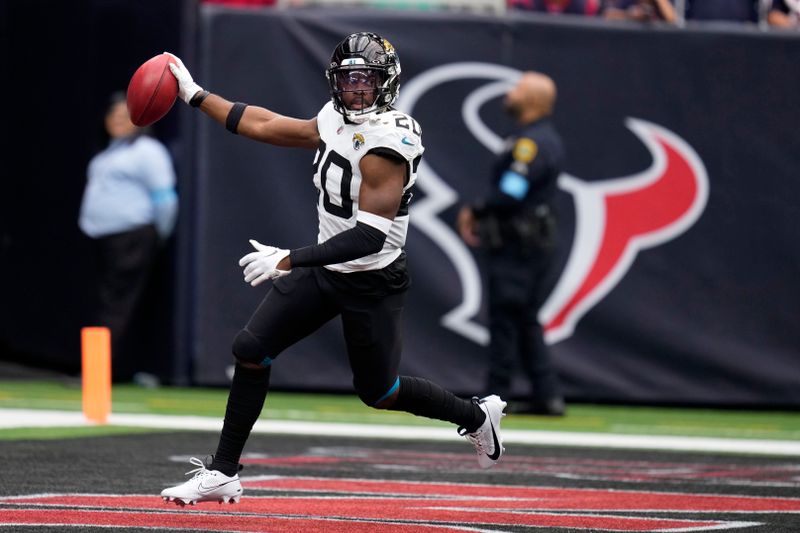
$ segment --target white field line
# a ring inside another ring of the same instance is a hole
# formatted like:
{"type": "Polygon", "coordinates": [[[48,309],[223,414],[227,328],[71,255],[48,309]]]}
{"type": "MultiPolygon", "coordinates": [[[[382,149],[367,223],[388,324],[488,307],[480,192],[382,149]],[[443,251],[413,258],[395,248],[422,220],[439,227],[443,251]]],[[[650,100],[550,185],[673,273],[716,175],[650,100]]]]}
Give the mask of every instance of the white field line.
{"type": "MultiPolygon", "coordinates": [[[[800,441],[670,436],[629,435],[597,433],[526,430],[507,429],[501,433],[505,444],[545,445],[633,449],[671,450],[701,452],[720,452],[788,456],[800,456],[800,441]]],[[[337,436],[355,438],[376,438],[408,440],[461,441],[455,429],[418,426],[339,423],[276,420],[259,420],[254,427],[253,433],[337,436]]],[[[0,429],[44,427],[76,427],[93,425],[81,412],[20,409],[0,409],[0,429]]],[[[210,417],[142,414],[112,414],[108,417],[110,425],[165,429],[219,431],[222,425],[222,419],[210,417]]]]}

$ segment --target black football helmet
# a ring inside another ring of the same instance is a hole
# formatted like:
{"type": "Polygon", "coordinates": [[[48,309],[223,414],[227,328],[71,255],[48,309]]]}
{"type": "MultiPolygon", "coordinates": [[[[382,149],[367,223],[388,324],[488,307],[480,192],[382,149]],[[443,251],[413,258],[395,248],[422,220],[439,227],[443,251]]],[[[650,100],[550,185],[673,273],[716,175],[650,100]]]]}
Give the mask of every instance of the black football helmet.
{"type": "Polygon", "coordinates": [[[326,72],[334,108],[345,117],[354,122],[360,122],[369,114],[383,112],[395,102],[399,91],[401,70],[398,56],[392,45],[385,39],[375,33],[359,32],[350,35],[338,44],[332,54],[330,65],[326,72]],[[346,92],[365,92],[370,90],[374,91],[374,100],[372,104],[361,109],[349,109],[342,100],[342,94],[346,92]]]}

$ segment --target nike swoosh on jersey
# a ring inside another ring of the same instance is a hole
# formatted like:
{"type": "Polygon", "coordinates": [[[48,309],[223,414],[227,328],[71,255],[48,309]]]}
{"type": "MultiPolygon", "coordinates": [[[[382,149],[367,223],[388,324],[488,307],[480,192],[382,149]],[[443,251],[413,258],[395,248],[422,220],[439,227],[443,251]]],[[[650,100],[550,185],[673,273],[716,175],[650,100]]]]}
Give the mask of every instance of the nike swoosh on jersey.
{"type": "Polygon", "coordinates": [[[198,487],[198,491],[202,494],[207,494],[222,487],[235,481],[237,480],[230,480],[230,481],[216,485],[212,487],[207,487],[205,486],[201,483],[198,487]]]}
{"type": "Polygon", "coordinates": [[[500,456],[501,448],[496,435],[493,425],[490,418],[490,427],[491,427],[494,446],[494,452],[491,454],[486,454],[491,460],[496,461],[500,456]]]}
{"type": "Polygon", "coordinates": [[[401,140],[402,143],[406,145],[413,146],[416,144],[411,140],[408,137],[404,136],[401,140]]]}

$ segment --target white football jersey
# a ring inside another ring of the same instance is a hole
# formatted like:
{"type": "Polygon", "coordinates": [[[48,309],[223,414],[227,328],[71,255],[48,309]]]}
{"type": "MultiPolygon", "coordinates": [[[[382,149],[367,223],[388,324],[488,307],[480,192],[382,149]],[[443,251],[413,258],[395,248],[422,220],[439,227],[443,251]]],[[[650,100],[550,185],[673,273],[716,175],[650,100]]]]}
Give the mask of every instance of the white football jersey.
{"type": "MultiPolygon", "coordinates": [[[[399,111],[391,110],[376,115],[360,124],[346,123],[342,115],[336,112],[331,101],[322,108],[317,117],[317,125],[320,136],[320,145],[314,161],[314,183],[318,191],[318,215],[319,221],[318,244],[342,232],[355,227],[359,209],[359,195],[361,183],[360,159],[373,149],[382,148],[390,150],[406,160],[409,166],[409,179],[405,185],[402,201],[381,251],[377,253],[343,263],[328,265],[324,268],[343,273],[380,269],[390,265],[401,253],[406,237],[409,221],[408,207],[411,197],[411,190],[416,180],[418,166],[424,149],[421,142],[421,129],[413,118],[399,111]]],[[[369,223],[368,219],[361,222],[369,223]]]]}

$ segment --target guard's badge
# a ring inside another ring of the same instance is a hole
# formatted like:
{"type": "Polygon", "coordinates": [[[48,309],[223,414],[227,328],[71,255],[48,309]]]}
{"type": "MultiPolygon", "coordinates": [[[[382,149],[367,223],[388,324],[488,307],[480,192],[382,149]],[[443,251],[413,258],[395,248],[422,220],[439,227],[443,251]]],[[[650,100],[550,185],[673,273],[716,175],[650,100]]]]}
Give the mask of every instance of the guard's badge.
{"type": "Polygon", "coordinates": [[[352,140],[353,142],[353,147],[355,150],[359,150],[365,143],[365,139],[363,135],[360,133],[354,133],[352,140]]]}
{"type": "Polygon", "coordinates": [[[526,138],[519,138],[514,146],[512,154],[514,160],[527,164],[534,160],[538,152],[538,147],[533,140],[526,138]]]}

